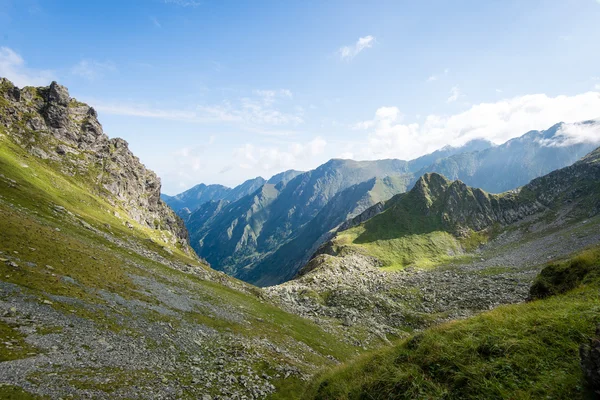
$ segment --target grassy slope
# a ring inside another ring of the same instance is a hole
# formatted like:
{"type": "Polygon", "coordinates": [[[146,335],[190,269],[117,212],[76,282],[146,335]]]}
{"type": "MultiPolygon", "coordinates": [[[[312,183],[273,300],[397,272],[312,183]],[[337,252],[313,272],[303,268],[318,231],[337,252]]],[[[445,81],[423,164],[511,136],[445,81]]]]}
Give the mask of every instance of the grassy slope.
{"type": "Polygon", "coordinates": [[[513,399],[562,398],[581,399],[587,397],[579,364],[578,347],[592,335],[596,324],[600,322],[600,247],[582,253],[571,260],[552,264],[539,278],[547,283],[551,275],[554,292],[560,292],[564,281],[577,283],[566,293],[527,303],[500,307],[494,310],[466,320],[447,323],[425,331],[394,346],[362,357],[319,378],[304,397],[320,399],[412,399],[416,398],[475,399],[513,399]],[[582,269],[588,272],[581,274],[582,269]]]}
{"type": "MultiPolygon", "coordinates": [[[[398,196],[391,200],[394,204],[381,214],[356,227],[338,233],[334,241],[334,245],[340,247],[348,247],[379,259],[387,269],[392,270],[401,269],[408,265],[416,264],[422,267],[426,267],[440,264],[461,253],[469,245],[468,240],[460,240],[446,232],[435,210],[426,215],[420,212],[424,202],[429,200],[412,191],[398,196]]],[[[444,180],[441,185],[450,186],[450,181],[444,180]]]]}
{"type": "MultiPolygon", "coordinates": [[[[0,132],[0,254],[0,280],[15,285],[41,303],[51,301],[51,307],[61,312],[70,313],[93,321],[98,328],[115,331],[127,330],[134,335],[144,335],[128,325],[128,319],[142,319],[149,326],[155,323],[170,323],[176,328],[182,319],[216,329],[257,338],[268,337],[271,342],[284,347],[294,340],[309,346],[296,346],[296,356],[315,365],[331,365],[328,355],[344,361],[355,351],[307,320],[287,313],[265,302],[255,289],[224,276],[218,278],[244,290],[237,290],[178,271],[110,241],[103,236],[84,226],[88,224],[99,231],[108,232],[120,240],[133,242],[144,251],[154,252],[169,260],[190,265],[194,268],[207,269],[199,261],[174,248],[167,250],[155,231],[130,222],[135,229],[126,228],[124,214],[98,197],[83,182],[56,172],[49,163],[29,155],[0,132]],[[171,317],[154,313],[146,315],[129,315],[126,308],[110,315],[101,310],[107,303],[102,294],[107,292],[148,304],[167,307],[135,281],[135,277],[150,277],[171,286],[175,290],[185,288],[209,304],[237,310],[244,315],[245,321],[238,322],[219,316],[213,316],[205,309],[198,309],[171,317]],[[74,215],[55,210],[54,205],[63,206],[74,215]],[[114,211],[120,212],[121,218],[114,217],[114,211]]],[[[24,339],[14,327],[2,324],[0,330],[3,339],[14,340],[14,345],[0,347],[0,361],[23,358],[35,353],[36,349],[29,348],[24,339]]],[[[284,393],[300,383],[292,379],[273,382],[284,393]]],[[[265,360],[276,362],[279,355],[274,353],[264,355],[265,360]]],[[[134,379],[123,383],[129,385],[136,384],[134,379]]]]}

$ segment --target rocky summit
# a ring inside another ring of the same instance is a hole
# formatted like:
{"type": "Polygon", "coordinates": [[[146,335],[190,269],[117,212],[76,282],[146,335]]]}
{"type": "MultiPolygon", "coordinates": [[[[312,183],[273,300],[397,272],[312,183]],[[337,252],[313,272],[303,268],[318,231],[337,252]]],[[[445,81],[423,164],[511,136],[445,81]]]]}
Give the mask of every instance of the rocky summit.
{"type": "Polygon", "coordinates": [[[181,219],[160,199],[161,183],[155,173],[147,169],[128,148],[127,142],[119,138],[110,139],[104,132],[93,108],[70,97],[67,88],[54,82],[48,87],[28,87],[20,89],[4,78],[0,79],[0,123],[10,137],[32,155],[57,165],[63,173],[91,184],[98,193],[136,222],[152,229],[160,229],[165,240],[187,249],[187,232],[181,219]]]}

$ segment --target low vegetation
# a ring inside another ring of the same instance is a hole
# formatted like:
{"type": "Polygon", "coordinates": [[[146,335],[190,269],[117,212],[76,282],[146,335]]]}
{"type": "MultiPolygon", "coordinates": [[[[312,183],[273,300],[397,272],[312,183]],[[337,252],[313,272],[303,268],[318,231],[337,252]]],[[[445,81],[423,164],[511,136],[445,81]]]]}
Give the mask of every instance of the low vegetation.
{"type": "Polygon", "coordinates": [[[579,363],[578,347],[593,335],[595,327],[600,321],[600,298],[598,272],[600,261],[600,247],[579,254],[566,262],[550,264],[541,274],[534,287],[544,285],[544,299],[516,305],[504,306],[467,320],[450,322],[427,330],[393,346],[362,357],[321,376],[305,395],[306,398],[325,399],[406,399],[425,398],[464,399],[532,399],[536,398],[571,399],[583,399],[588,397],[579,363]]]}

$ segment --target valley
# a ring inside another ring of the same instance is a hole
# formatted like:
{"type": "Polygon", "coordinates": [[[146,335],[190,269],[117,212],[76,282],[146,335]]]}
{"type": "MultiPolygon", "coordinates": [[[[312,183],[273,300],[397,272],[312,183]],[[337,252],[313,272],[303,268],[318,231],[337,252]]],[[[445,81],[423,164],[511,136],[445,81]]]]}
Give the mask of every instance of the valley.
{"type": "MultiPolygon", "coordinates": [[[[476,141],[463,150],[451,149],[411,162],[388,160],[369,162],[333,160],[309,172],[288,171],[269,179],[248,180],[240,190],[202,185],[176,199],[181,207],[173,211],[160,200],[161,180],[135,157],[124,140],[107,138],[93,108],[72,98],[64,86],[18,88],[2,78],[0,94],[0,397],[21,399],[68,398],[332,399],[360,398],[454,398],[529,398],[539,396],[584,398],[590,391],[585,385],[578,349],[593,336],[599,313],[598,248],[600,241],[600,150],[587,145],[548,148],[557,163],[532,172],[525,186],[515,179],[503,193],[491,193],[433,171],[416,176],[410,165],[420,168],[464,153],[482,160],[498,148],[476,141]],[[194,253],[195,243],[202,243],[202,252],[194,253]],[[204,204],[191,205],[200,196],[204,204]]],[[[530,133],[513,144],[531,137],[555,138],[557,126],[544,133],[530,133]]]]}

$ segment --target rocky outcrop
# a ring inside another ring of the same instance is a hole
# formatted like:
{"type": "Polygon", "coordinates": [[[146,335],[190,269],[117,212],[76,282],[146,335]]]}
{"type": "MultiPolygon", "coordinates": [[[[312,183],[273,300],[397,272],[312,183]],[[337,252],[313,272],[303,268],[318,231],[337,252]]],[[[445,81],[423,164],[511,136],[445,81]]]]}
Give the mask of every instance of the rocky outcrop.
{"type": "Polygon", "coordinates": [[[596,328],[596,336],[590,340],[589,344],[581,346],[580,350],[581,362],[581,366],[586,380],[590,388],[594,391],[595,395],[600,397],[600,323],[596,328]]]}
{"type": "Polygon", "coordinates": [[[14,141],[33,155],[46,160],[66,174],[78,178],[113,204],[121,207],[131,219],[145,226],[162,231],[164,240],[188,250],[188,235],[182,221],[160,198],[161,182],[154,172],[147,169],[129,149],[126,141],[119,138],[110,138],[104,133],[96,112],[93,108],[70,97],[68,89],[54,82],[48,87],[27,87],[20,89],[4,78],[0,78],[0,124],[14,141]]]}

